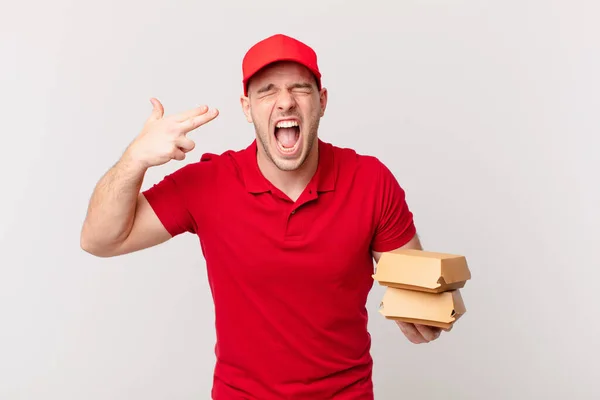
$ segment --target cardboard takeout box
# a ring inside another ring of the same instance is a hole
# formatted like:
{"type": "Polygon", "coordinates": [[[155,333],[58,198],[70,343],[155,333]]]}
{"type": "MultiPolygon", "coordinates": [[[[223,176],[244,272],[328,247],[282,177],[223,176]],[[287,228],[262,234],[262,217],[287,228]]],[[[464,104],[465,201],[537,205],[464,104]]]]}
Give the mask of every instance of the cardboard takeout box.
{"type": "Polygon", "coordinates": [[[401,249],[383,253],[380,258],[373,278],[384,286],[434,293],[440,293],[463,288],[467,280],[471,279],[471,275],[465,256],[410,249],[401,249]]]}
{"type": "Polygon", "coordinates": [[[441,293],[433,293],[388,287],[380,304],[379,312],[388,319],[437,327],[449,331],[454,323],[466,312],[465,306],[459,290],[453,290],[441,293]]]}

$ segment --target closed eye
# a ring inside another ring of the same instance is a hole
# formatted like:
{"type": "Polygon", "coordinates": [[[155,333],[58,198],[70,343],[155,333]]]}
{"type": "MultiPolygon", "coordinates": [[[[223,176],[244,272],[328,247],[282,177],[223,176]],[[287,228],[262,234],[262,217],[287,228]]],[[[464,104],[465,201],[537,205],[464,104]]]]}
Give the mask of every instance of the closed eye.
{"type": "Polygon", "coordinates": [[[269,84],[262,87],[257,90],[257,94],[261,95],[267,93],[271,91],[272,92],[274,88],[274,86],[273,84],[269,84]]]}
{"type": "MultiPolygon", "coordinates": [[[[314,90],[314,86],[307,82],[299,82],[287,86],[287,90],[294,94],[298,94],[307,95],[313,93],[314,90]]],[[[259,88],[256,92],[257,97],[262,99],[270,96],[276,94],[279,90],[274,84],[270,83],[263,86],[259,88]]]]}
{"type": "Polygon", "coordinates": [[[310,93],[313,91],[313,87],[311,84],[307,83],[297,83],[290,86],[290,87],[294,92],[301,93],[310,93]]]}
{"type": "Polygon", "coordinates": [[[293,88],[293,93],[304,94],[308,94],[312,93],[312,89],[310,88],[295,88],[294,90],[293,88]]]}

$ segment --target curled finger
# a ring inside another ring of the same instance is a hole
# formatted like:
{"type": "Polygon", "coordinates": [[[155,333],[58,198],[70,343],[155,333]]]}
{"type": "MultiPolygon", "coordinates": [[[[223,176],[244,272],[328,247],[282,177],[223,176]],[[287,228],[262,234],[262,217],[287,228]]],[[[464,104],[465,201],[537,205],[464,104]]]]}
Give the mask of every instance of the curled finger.
{"type": "Polygon", "coordinates": [[[429,342],[434,340],[438,338],[440,333],[440,329],[438,328],[433,327],[419,324],[416,324],[415,327],[425,340],[429,342]]]}
{"type": "Polygon", "coordinates": [[[401,330],[404,334],[412,343],[417,344],[426,343],[427,341],[417,329],[414,324],[400,321],[396,321],[401,330]]]}
{"type": "Polygon", "coordinates": [[[195,142],[192,140],[184,136],[182,136],[177,138],[175,143],[177,147],[186,153],[192,151],[195,147],[195,142]]]}
{"type": "Polygon", "coordinates": [[[185,152],[178,148],[175,148],[172,153],[172,158],[176,160],[181,161],[185,159],[185,152]]]}

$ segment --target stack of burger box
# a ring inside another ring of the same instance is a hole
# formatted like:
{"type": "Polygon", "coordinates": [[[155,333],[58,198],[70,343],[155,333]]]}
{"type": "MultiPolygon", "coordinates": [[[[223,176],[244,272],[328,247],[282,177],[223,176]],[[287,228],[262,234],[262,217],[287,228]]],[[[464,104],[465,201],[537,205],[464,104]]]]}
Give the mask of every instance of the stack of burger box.
{"type": "Polygon", "coordinates": [[[460,291],[465,285],[466,281],[471,279],[471,274],[465,257],[460,255],[409,249],[403,249],[383,253],[377,263],[373,279],[386,288],[378,311],[388,319],[437,327],[449,332],[457,320],[467,312],[460,291]]]}

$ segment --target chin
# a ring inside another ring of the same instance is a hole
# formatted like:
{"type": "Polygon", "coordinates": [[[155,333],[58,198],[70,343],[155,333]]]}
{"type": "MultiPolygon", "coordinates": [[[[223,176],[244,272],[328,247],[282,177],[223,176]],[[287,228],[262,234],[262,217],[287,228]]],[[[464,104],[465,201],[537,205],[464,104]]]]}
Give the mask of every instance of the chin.
{"type": "Polygon", "coordinates": [[[281,149],[279,144],[276,141],[271,148],[270,157],[273,162],[277,167],[279,169],[285,171],[293,171],[299,169],[304,163],[307,157],[306,153],[304,148],[299,145],[292,149],[281,149]]]}
{"type": "Polygon", "coordinates": [[[304,158],[300,159],[292,160],[285,160],[276,158],[274,161],[275,166],[280,170],[283,171],[295,171],[301,168],[304,163],[305,159],[304,158]]]}

